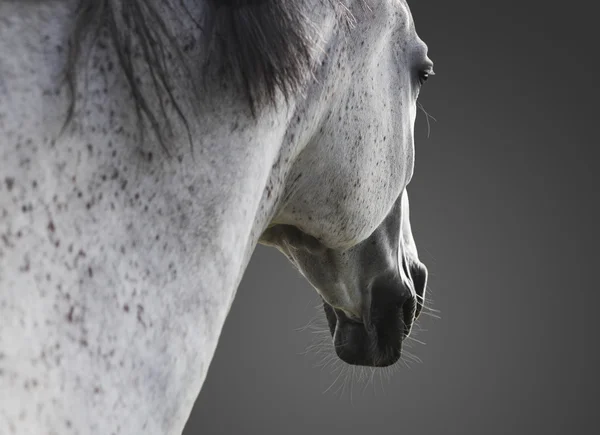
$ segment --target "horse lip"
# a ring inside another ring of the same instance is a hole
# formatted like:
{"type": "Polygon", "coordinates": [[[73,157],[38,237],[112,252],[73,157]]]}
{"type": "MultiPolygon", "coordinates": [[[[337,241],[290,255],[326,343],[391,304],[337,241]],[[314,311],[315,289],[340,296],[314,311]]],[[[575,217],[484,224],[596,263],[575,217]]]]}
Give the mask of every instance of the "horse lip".
{"type": "MultiPolygon", "coordinates": [[[[401,355],[402,342],[410,331],[410,326],[403,325],[403,330],[399,335],[397,344],[389,343],[383,348],[378,350],[377,346],[373,347],[379,340],[377,327],[370,317],[358,320],[347,315],[344,311],[334,308],[323,299],[323,305],[330,331],[338,357],[347,363],[353,365],[376,367],[386,367],[395,364],[401,355]],[[338,334],[349,334],[362,337],[358,342],[348,343],[351,347],[342,346],[337,342],[339,338],[338,334]],[[352,350],[352,346],[358,346],[358,350],[356,347],[352,350]]],[[[407,304],[401,311],[403,317],[414,314],[414,300],[412,304],[407,304]]]]}
{"type": "MultiPolygon", "coordinates": [[[[334,341],[334,345],[337,356],[343,361],[351,365],[374,367],[386,367],[395,364],[401,356],[402,338],[394,345],[387,344],[383,349],[377,344],[379,340],[377,329],[374,325],[367,324],[353,319],[346,318],[342,321],[338,320],[333,331],[332,337],[334,341]],[[348,339],[351,335],[354,339],[352,340],[348,339]]],[[[406,335],[406,329],[402,332],[406,335]]]]}

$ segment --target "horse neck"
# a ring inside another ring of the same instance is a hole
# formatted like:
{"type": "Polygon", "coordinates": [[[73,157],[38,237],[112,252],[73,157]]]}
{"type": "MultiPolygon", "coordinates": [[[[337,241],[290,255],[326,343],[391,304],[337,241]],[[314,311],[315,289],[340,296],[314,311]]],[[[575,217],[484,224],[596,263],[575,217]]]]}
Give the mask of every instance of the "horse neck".
{"type": "MultiPolygon", "coordinates": [[[[5,186],[0,197],[4,215],[0,227],[6,243],[0,262],[0,318],[15,320],[1,325],[3,368],[19,378],[35,379],[43,388],[33,397],[21,384],[1,387],[18,403],[32,405],[32,400],[47,405],[58,390],[62,390],[59,408],[47,406],[43,417],[58,425],[60,418],[86,431],[90,420],[103,429],[114,428],[114,424],[129,425],[131,434],[145,425],[173,429],[173,434],[181,430],[202,385],[238,285],[258,238],[272,215],[272,200],[266,190],[279,150],[276,127],[266,131],[241,132],[235,135],[213,130],[207,136],[221,139],[197,141],[193,150],[167,159],[156,149],[151,162],[145,161],[130,143],[74,135],[53,145],[34,133],[30,146],[38,148],[9,155],[3,164],[11,192],[5,186]],[[114,409],[118,402],[141,404],[136,409],[110,414],[115,421],[103,420],[98,411],[114,409]],[[40,355],[51,355],[48,366],[39,366],[40,355]],[[25,169],[17,163],[25,158],[31,162],[25,169]],[[117,150],[118,161],[111,160],[112,150],[117,150]]],[[[22,410],[15,410],[15,420],[22,410]]]]}
{"type": "MultiPolygon", "coordinates": [[[[0,71],[11,111],[6,110],[0,124],[0,152],[2,171],[0,198],[0,360],[0,408],[3,412],[0,433],[63,432],[65,427],[85,433],[139,433],[180,433],[204,380],[220,334],[240,280],[259,236],[273,214],[274,199],[270,191],[281,150],[287,115],[264,116],[255,122],[233,110],[206,115],[190,126],[195,141],[191,147],[185,130],[176,128],[165,149],[139,138],[125,81],[90,68],[87,100],[74,128],[55,141],[67,109],[67,94],[56,79],[64,62],[55,46],[65,46],[65,33],[53,33],[41,49],[35,51],[24,37],[31,11],[0,43],[0,52],[28,53],[14,60],[14,71],[0,71]],[[108,96],[94,91],[105,86],[105,80],[112,83],[108,96]]],[[[69,15],[56,9],[43,23],[54,30],[69,15]]]]}

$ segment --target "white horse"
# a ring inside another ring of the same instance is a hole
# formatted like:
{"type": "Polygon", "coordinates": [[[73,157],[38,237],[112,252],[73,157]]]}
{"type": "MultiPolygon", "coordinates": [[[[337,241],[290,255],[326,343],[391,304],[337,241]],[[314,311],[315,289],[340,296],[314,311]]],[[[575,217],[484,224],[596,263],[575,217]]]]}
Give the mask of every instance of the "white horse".
{"type": "Polygon", "coordinates": [[[0,0],[0,434],[180,434],[202,385],[242,274],[257,243],[275,246],[285,254],[322,296],[337,355],[350,365],[385,366],[395,363],[423,300],[427,271],[419,260],[410,227],[407,186],[414,171],[413,129],[419,90],[433,70],[426,46],[418,37],[405,0],[228,0],[0,0]]]}

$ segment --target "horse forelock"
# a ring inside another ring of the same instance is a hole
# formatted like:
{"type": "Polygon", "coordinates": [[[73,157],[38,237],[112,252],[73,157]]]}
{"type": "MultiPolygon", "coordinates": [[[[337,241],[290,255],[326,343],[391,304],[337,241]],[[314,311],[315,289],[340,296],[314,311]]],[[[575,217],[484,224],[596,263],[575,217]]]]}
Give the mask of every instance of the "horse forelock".
{"type": "MultiPolygon", "coordinates": [[[[66,81],[71,91],[71,101],[65,126],[69,125],[76,113],[76,91],[79,77],[86,66],[82,61],[102,31],[107,36],[117,56],[119,66],[127,80],[134,102],[140,124],[147,122],[161,144],[165,146],[165,134],[171,127],[164,100],[169,102],[189,132],[188,119],[173,91],[176,86],[171,73],[174,66],[185,72],[192,83],[214,84],[214,78],[234,88],[245,99],[247,108],[255,118],[264,108],[277,103],[280,94],[286,102],[296,94],[311,74],[318,45],[316,34],[306,10],[308,0],[290,1],[268,0],[203,0],[199,2],[179,0],[80,0],[70,41],[70,53],[66,69],[66,81]],[[190,22],[199,32],[201,39],[184,43],[174,35],[163,16],[165,9],[190,22]],[[136,77],[149,72],[152,82],[151,91],[155,93],[159,106],[150,104],[148,90],[141,87],[136,77]],[[135,56],[143,58],[144,72],[139,71],[140,63],[134,60],[135,56]],[[202,80],[195,80],[197,74],[202,74],[202,80]]],[[[203,89],[188,93],[190,98],[202,99],[203,89]]],[[[341,0],[315,0],[336,6],[341,0]]]]}

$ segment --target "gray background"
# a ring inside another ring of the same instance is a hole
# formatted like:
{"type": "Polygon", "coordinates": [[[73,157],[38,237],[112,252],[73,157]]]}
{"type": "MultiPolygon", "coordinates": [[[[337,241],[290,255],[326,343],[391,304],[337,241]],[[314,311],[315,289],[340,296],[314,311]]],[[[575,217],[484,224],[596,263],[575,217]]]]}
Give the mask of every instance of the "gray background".
{"type": "Polygon", "coordinates": [[[417,338],[427,344],[412,342],[409,351],[423,361],[390,375],[377,373],[367,385],[349,370],[345,385],[343,373],[330,390],[323,394],[343,369],[341,364],[318,369],[319,354],[300,354],[321,335],[310,330],[296,331],[318,314],[317,325],[326,325],[314,291],[277,251],[261,247],[256,250],[226,324],[206,382],[184,434],[329,434],[596,434],[599,403],[598,308],[598,180],[598,45],[598,16],[591,1],[550,2],[546,1],[414,0],[410,3],[420,36],[428,43],[437,74],[424,88],[420,101],[434,118],[429,139],[423,113],[418,119],[416,173],[410,187],[412,225],[421,258],[430,269],[429,295],[442,319],[422,315],[417,338]]]}

